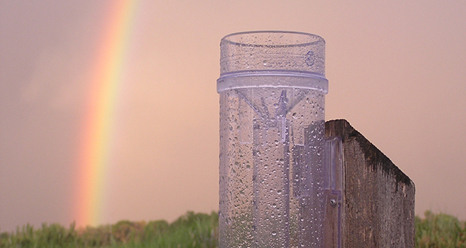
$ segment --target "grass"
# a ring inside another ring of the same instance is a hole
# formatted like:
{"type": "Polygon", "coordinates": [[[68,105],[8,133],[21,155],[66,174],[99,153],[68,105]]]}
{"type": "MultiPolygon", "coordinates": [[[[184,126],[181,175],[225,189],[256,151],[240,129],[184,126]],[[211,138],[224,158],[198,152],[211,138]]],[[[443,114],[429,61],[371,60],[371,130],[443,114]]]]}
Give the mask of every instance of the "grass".
{"type": "Polygon", "coordinates": [[[466,221],[460,221],[455,217],[445,214],[435,214],[430,211],[426,211],[423,219],[417,216],[415,218],[415,227],[416,231],[415,235],[416,243],[416,247],[423,248],[461,248],[466,248],[466,221]]]}
{"type": "Polygon", "coordinates": [[[17,229],[16,232],[10,233],[5,232],[0,234],[0,248],[14,247],[29,248],[55,248],[107,247],[110,248],[131,248],[135,247],[148,248],[164,247],[171,248],[211,248],[218,247],[218,217],[217,213],[205,214],[189,212],[170,224],[163,220],[146,222],[139,222],[121,221],[113,225],[108,225],[96,227],[88,227],[81,229],[76,229],[73,223],[68,229],[56,224],[48,225],[44,223],[40,229],[35,229],[31,226],[27,225],[17,229]]]}
{"type": "MultiPolygon", "coordinates": [[[[51,247],[70,248],[93,247],[116,248],[189,248],[211,248],[218,247],[218,215],[214,212],[207,214],[188,212],[172,223],[162,220],[146,222],[139,222],[121,221],[115,224],[96,227],[89,227],[78,229],[72,223],[69,228],[65,228],[58,224],[43,224],[41,228],[35,228],[29,225],[24,226],[11,233],[6,232],[0,233],[0,248],[34,248],[51,247]]],[[[440,247],[438,248],[462,247],[466,248],[466,221],[460,221],[455,217],[445,214],[437,214],[427,211],[424,218],[415,217],[416,238],[416,247],[423,248],[440,247]]]]}

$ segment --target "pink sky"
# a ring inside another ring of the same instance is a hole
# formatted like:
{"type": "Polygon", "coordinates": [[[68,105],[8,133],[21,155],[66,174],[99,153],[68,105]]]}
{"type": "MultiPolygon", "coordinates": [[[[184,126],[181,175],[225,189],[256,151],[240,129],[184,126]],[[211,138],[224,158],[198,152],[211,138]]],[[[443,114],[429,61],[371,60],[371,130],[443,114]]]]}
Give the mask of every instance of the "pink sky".
{"type": "MultiPolygon", "coordinates": [[[[466,1],[381,2],[365,1],[340,2],[263,0],[253,1],[158,1],[140,0],[125,60],[123,90],[118,99],[118,119],[109,178],[102,224],[115,222],[122,219],[137,220],[174,219],[188,211],[207,212],[218,209],[218,95],[216,91],[216,80],[219,76],[220,38],[232,32],[256,30],[284,30],[314,33],[326,39],[326,76],[329,81],[329,93],[326,97],[326,119],[346,119],[414,181],[416,188],[416,214],[422,216],[424,211],[444,212],[466,220],[466,18],[466,1]]],[[[68,224],[73,221],[72,211],[75,197],[72,192],[81,123],[88,98],[88,77],[101,33],[99,29],[112,1],[70,1],[50,0],[37,2],[0,0],[0,231],[10,231],[29,222],[38,228],[42,222],[68,224]]]]}

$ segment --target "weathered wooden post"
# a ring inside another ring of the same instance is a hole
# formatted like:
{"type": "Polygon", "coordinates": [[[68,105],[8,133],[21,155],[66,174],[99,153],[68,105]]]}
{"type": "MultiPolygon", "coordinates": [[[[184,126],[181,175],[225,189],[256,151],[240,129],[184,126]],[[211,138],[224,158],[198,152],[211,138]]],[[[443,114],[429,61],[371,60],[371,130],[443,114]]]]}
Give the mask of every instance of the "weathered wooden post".
{"type": "Polygon", "coordinates": [[[326,174],[326,206],[324,227],[325,231],[325,247],[343,247],[347,248],[378,247],[414,247],[414,218],[415,184],[379,150],[345,120],[334,120],[325,122],[325,134],[327,141],[327,163],[331,164],[326,174]]]}

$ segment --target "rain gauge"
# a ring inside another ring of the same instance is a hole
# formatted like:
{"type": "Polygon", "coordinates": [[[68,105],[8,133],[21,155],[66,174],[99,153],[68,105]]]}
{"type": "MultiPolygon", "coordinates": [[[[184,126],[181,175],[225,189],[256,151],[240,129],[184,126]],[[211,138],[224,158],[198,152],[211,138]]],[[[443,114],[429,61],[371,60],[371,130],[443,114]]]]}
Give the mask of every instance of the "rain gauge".
{"type": "Polygon", "coordinates": [[[338,140],[325,141],[325,119],[324,115],[325,95],[328,90],[328,81],[325,77],[325,41],[317,35],[295,32],[270,31],[236,33],[228,35],[221,40],[220,77],[217,81],[217,90],[220,95],[220,111],[219,240],[221,248],[246,247],[268,248],[279,247],[326,247],[325,235],[329,232],[338,232],[338,206],[341,186],[338,178],[341,174],[335,164],[335,153],[338,149],[338,140]]]}

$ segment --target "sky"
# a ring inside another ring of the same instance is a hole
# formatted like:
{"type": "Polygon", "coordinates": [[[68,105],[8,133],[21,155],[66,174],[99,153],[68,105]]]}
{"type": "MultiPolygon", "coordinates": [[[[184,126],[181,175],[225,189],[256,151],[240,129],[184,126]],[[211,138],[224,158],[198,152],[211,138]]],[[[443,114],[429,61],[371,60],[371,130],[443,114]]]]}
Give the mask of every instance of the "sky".
{"type": "Polygon", "coordinates": [[[241,1],[223,0],[173,1],[133,0],[122,6],[124,17],[112,19],[116,4],[124,1],[0,0],[0,231],[10,231],[28,223],[38,227],[43,223],[59,223],[66,226],[75,221],[82,225],[114,223],[123,219],[135,221],[164,219],[170,221],[189,211],[210,213],[218,210],[218,191],[219,97],[216,91],[216,81],[219,76],[220,39],[230,33],[255,30],[282,30],[314,33],[326,40],[326,77],[329,81],[329,92],[326,96],[326,119],[345,119],[394,162],[416,185],[416,214],[420,216],[427,210],[450,214],[466,221],[466,46],[466,1],[331,1],[273,0],[241,1]],[[93,141],[102,141],[102,160],[107,164],[96,181],[104,185],[87,208],[100,208],[80,221],[80,205],[85,198],[83,176],[83,159],[93,141]],[[114,77],[103,106],[102,125],[94,130],[91,112],[98,113],[95,101],[99,96],[97,85],[104,85],[98,76],[106,70],[105,64],[109,67],[107,76],[114,77]],[[103,55],[107,48],[115,57],[103,55]],[[98,132],[93,137],[88,130],[98,132]]]}

